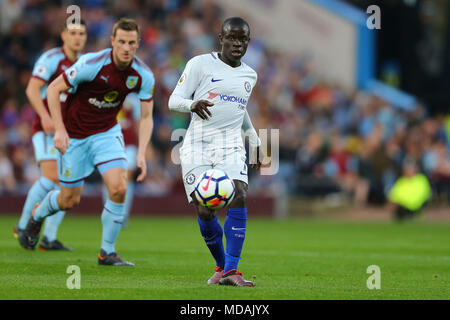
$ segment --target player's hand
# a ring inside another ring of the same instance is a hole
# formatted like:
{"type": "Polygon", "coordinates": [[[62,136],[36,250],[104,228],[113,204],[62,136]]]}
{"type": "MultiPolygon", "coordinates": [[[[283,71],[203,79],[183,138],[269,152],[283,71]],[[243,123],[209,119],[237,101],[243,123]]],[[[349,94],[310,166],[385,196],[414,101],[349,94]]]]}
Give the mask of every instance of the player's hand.
{"type": "Polygon", "coordinates": [[[136,180],[138,182],[142,182],[145,178],[147,174],[147,168],[145,158],[146,157],[142,154],[138,154],[137,159],[137,166],[140,170],[140,173],[136,180]]]}
{"type": "Polygon", "coordinates": [[[254,163],[250,164],[253,169],[259,170],[262,164],[262,160],[264,157],[264,156],[259,146],[253,149],[253,154],[254,154],[252,158],[256,160],[256,163],[254,163]]]}
{"type": "Polygon", "coordinates": [[[55,132],[55,127],[53,121],[49,115],[46,115],[41,118],[41,122],[43,130],[44,130],[45,134],[49,135],[53,135],[55,132]]]}
{"type": "Polygon", "coordinates": [[[194,102],[191,106],[190,110],[195,113],[201,118],[204,120],[208,120],[212,115],[208,108],[214,105],[215,104],[207,100],[201,100],[194,102]]]}
{"type": "Polygon", "coordinates": [[[54,141],[54,145],[57,150],[62,154],[65,154],[66,150],[69,146],[69,137],[66,130],[58,130],[55,132],[54,141]]]}

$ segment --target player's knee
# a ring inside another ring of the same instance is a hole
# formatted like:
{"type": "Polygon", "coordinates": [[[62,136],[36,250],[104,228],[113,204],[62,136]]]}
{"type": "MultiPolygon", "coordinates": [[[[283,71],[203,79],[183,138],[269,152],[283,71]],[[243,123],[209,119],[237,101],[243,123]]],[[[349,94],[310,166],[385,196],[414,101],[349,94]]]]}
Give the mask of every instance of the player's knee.
{"type": "Polygon", "coordinates": [[[47,170],[42,172],[42,176],[47,179],[51,181],[56,184],[60,183],[59,182],[59,179],[57,171],[56,171],[47,170]]]}
{"type": "Polygon", "coordinates": [[[122,182],[121,183],[117,183],[111,186],[110,185],[109,191],[110,195],[110,199],[115,200],[124,200],[126,195],[127,189],[127,184],[122,182]]]}
{"type": "Polygon", "coordinates": [[[53,174],[48,174],[44,177],[46,178],[53,182],[55,184],[59,184],[59,179],[57,173],[53,174]]]}
{"type": "Polygon", "coordinates": [[[230,207],[241,208],[246,207],[247,199],[247,190],[244,188],[238,188],[238,186],[235,190],[236,193],[232,202],[230,205],[230,207]]]}
{"type": "Polygon", "coordinates": [[[215,214],[214,210],[209,209],[204,207],[199,204],[196,207],[199,218],[204,221],[209,221],[215,218],[216,214],[215,214]]]}
{"type": "Polygon", "coordinates": [[[76,194],[71,194],[67,195],[64,195],[61,200],[61,203],[58,203],[61,210],[65,211],[73,208],[79,204],[81,197],[80,195],[76,194]]]}

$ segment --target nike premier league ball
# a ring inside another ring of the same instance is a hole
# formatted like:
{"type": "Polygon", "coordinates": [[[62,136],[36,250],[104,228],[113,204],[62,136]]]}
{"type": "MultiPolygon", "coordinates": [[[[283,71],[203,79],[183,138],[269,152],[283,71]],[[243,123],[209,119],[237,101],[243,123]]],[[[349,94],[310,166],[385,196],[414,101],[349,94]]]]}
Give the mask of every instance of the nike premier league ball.
{"type": "Polygon", "coordinates": [[[200,204],[205,207],[215,210],[220,209],[231,203],[235,193],[235,187],[233,182],[224,171],[217,169],[210,169],[203,173],[195,189],[195,195],[200,204]]]}

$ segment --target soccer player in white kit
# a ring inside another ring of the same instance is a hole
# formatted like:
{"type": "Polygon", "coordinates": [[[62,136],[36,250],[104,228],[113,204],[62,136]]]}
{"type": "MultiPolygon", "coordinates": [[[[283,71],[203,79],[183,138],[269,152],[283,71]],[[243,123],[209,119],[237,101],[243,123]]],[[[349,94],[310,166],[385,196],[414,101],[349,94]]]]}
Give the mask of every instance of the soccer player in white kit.
{"type": "MultiPolygon", "coordinates": [[[[180,150],[180,157],[184,184],[189,203],[195,204],[201,233],[216,262],[216,269],[208,284],[216,284],[240,286],[255,286],[253,282],[245,280],[237,268],[245,237],[247,214],[246,202],[248,185],[246,154],[241,133],[242,128],[249,137],[250,145],[259,151],[260,142],[246,110],[247,103],[257,80],[256,72],[240,60],[245,54],[250,38],[249,24],[237,16],[224,21],[221,32],[218,37],[221,45],[221,52],[213,52],[191,58],[169,100],[169,109],[181,112],[191,112],[191,121],[180,150]],[[234,181],[236,194],[227,211],[223,230],[215,211],[201,206],[195,197],[194,190],[199,178],[203,172],[212,168],[222,169],[234,181]],[[226,239],[226,253],[223,244],[223,233],[226,239]]],[[[251,167],[260,168],[259,161],[251,167]]]]}

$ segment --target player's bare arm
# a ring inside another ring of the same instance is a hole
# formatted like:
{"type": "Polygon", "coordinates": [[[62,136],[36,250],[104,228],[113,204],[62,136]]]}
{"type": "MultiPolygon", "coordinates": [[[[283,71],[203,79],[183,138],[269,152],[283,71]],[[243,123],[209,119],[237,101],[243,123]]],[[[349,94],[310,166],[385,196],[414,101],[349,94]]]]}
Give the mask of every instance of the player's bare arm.
{"type": "Polygon", "coordinates": [[[212,115],[208,108],[214,105],[215,104],[207,100],[198,100],[200,101],[195,101],[191,106],[190,110],[195,113],[201,118],[204,120],[208,120],[212,115]]]}
{"type": "Polygon", "coordinates": [[[41,94],[40,92],[41,88],[45,85],[45,81],[41,79],[35,78],[31,78],[28,83],[26,90],[26,94],[29,101],[33,108],[36,112],[40,118],[43,129],[46,134],[53,134],[55,130],[53,122],[42,100],[41,94]]]}
{"type": "Polygon", "coordinates": [[[47,97],[50,113],[54,123],[55,128],[54,145],[63,155],[66,151],[66,149],[69,145],[69,137],[63,122],[61,110],[61,104],[59,98],[61,92],[65,92],[70,88],[65,81],[62,75],[59,75],[54,81],[49,84],[47,91],[47,97]]]}
{"type": "Polygon", "coordinates": [[[139,127],[139,142],[137,160],[137,166],[141,171],[138,177],[137,176],[137,181],[140,182],[144,180],[146,176],[147,172],[145,157],[145,152],[150,141],[153,128],[153,119],[152,115],[154,102],[152,101],[147,102],[145,101],[141,101],[141,117],[139,127]]]}

